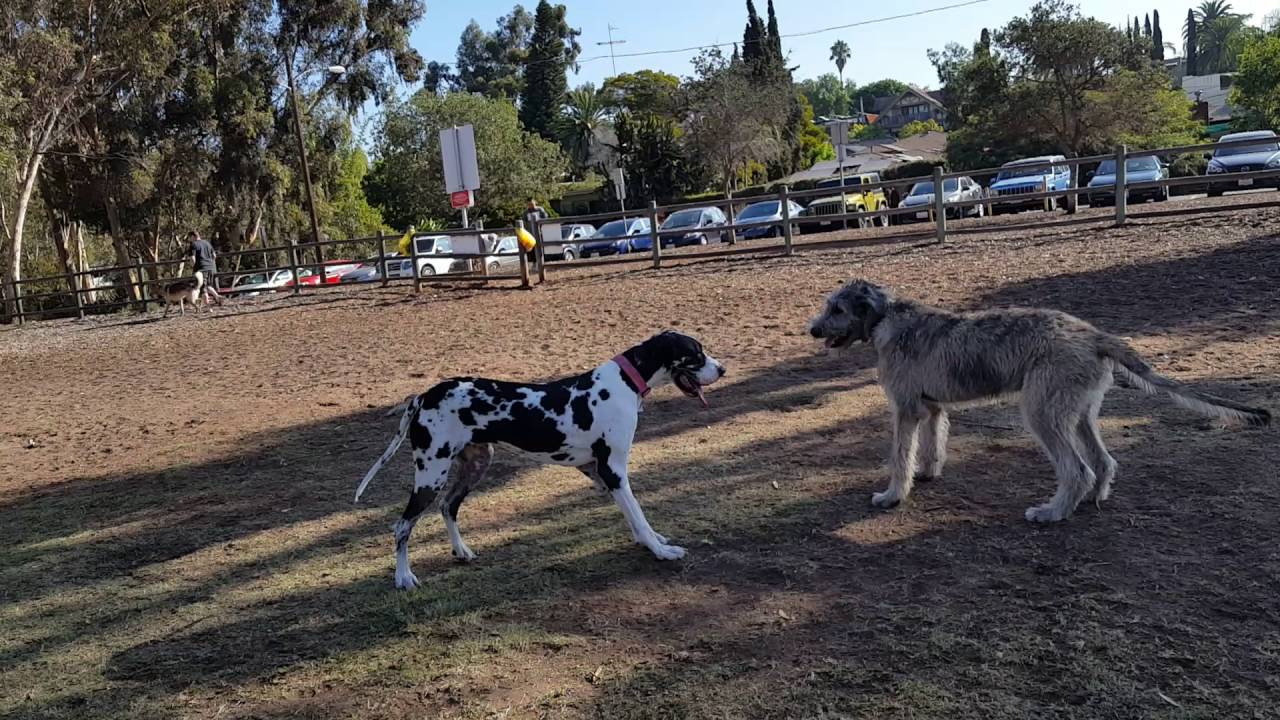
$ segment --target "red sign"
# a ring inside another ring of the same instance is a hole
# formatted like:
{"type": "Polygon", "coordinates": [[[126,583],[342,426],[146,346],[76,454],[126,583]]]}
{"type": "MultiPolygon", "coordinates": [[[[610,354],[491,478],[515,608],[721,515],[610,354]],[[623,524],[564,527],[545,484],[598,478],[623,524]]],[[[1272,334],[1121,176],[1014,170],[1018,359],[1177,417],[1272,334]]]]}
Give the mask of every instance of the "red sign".
{"type": "Polygon", "coordinates": [[[474,206],[472,191],[468,190],[464,190],[451,193],[450,196],[451,205],[453,209],[459,209],[474,206]]]}

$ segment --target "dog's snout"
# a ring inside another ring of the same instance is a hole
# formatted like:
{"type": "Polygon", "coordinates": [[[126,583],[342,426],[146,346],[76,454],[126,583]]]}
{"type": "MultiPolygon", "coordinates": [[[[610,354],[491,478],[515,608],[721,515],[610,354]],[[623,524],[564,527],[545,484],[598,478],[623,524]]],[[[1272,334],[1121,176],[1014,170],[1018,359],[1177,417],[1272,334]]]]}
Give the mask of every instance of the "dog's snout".
{"type": "Polygon", "coordinates": [[[726,374],[726,370],[725,366],[721,363],[717,362],[716,366],[716,370],[718,377],[722,377],[726,374]]]}
{"type": "Polygon", "coordinates": [[[820,329],[817,325],[811,325],[809,332],[812,337],[817,338],[822,338],[822,333],[820,329]]]}

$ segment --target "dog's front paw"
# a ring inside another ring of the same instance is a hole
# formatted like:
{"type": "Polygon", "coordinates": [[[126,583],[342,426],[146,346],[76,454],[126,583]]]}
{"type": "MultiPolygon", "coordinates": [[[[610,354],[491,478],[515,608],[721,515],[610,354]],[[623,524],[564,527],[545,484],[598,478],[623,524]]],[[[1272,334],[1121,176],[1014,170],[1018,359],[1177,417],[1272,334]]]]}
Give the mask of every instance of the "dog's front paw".
{"type": "Polygon", "coordinates": [[[407,590],[419,587],[420,583],[412,571],[405,571],[403,574],[397,573],[395,583],[397,589],[407,590]]]}
{"type": "Polygon", "coordinates": [[[683,558],[686,553],[685,549],[679,546],[674,545],[670,545],[663,543],[650,546],[650,549],[658,560],[678,560],[683,558]]]}
{"type": "Polygon", "coordinates": [[[1064,519],[1067,515],[1064,511],[1053,504],[1049,503],[1044,505],[1031,507],[1027,508],[1024,514],[1027,521],[1039,523],[1049,523],[1058,522],[1064,519]]]}
{"type": "Polygon", "coordinates": [[[467,564],[473,562],[478,556],[466,546],[464,546],[453,548],[452,555],[456,562],[467,564]]]}
{"type": "Polygon", "coordinates": [[[914,482],[923,483],[927,483],[941,479],[941,474],[936,475],[932,475],[924,473],[919,473],[914,476],[914,482]]]}
{"type": "Polygon", "coordinates": [[[882,492],[873,493],[871,500],[871,504],[877,508],[888,509],[898,506],[902,499],[899,494],[890,489],[882,492]]]}

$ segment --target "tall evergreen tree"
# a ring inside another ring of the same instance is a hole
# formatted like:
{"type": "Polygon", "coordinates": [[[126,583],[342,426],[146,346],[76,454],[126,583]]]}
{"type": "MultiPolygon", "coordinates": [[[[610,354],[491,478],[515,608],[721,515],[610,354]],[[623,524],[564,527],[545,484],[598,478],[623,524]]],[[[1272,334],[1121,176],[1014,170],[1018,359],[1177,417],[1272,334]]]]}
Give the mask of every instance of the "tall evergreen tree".
{"type": "Polygon", "coordinates": [[[573,46],[577,32],[568,28],[565,20],[566,10],[564,5],[553,6],[546,0],[540,0],[535,13],[534,27],[524,73],[525,84],[521,99],[519,118],[526,129],[548,139],[555,138],[555,122],[567,90],[566,69],[576,54],[566,45],[566,37],[573,46]]]}
{"type": "Polygon", "coordinates": [[[1152,14],[1153,21],[1152,42],[1152,60],[1163,63],[1165,51],[1163,37],[1158,10],[1154,10],[1152,14]]]}
{"type": "Polygon", "coordinates": [[[1148,38],[1152,37],[1152,28],[1150,16],[1148,13],[1144,18],[1143,32],[1143,36],[1148,38]]]}
{"type": "Polygon", "coordinates": [[[783,69],[784,65],[780,34],[776,17],[773,0],[768,0],[767,11],[768,21],[767,28],[768,46],[770,50],[771,58],[771,62],[775,64],[779,70],[783,69]]]}
{"type": "Polygon", "coordinates": [[[1189,9],[1184,30],[1184,34],[1186,45],[1186,66],[1185,70],[1186,74],[1192,76],[1197,75],[1198,67],[1198,63],[1197,50],[1198,46],[1197,29],[1197,23],[1193,9],[1189,9]]]}
{"type": "Polygon", "coordinates": [[[747,0],[748,21],[744,31],[743,41],[742,58],[748,65],[753,65],[764,58],[766,52],[764,43],[766,30],[754,6],[753,0],[747,0]]]}

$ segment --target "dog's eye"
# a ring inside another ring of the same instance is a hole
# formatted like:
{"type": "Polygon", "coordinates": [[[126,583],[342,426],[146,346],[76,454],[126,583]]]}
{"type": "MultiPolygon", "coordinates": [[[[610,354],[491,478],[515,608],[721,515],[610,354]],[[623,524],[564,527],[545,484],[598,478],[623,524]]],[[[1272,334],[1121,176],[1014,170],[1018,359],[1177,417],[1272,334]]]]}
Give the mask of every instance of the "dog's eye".
{"type": "Polygon", "coordinates": [[[832,315],[836,315],[843,314],[843,308],[839,306],[834,306],[831,310],[832,315]]]}

